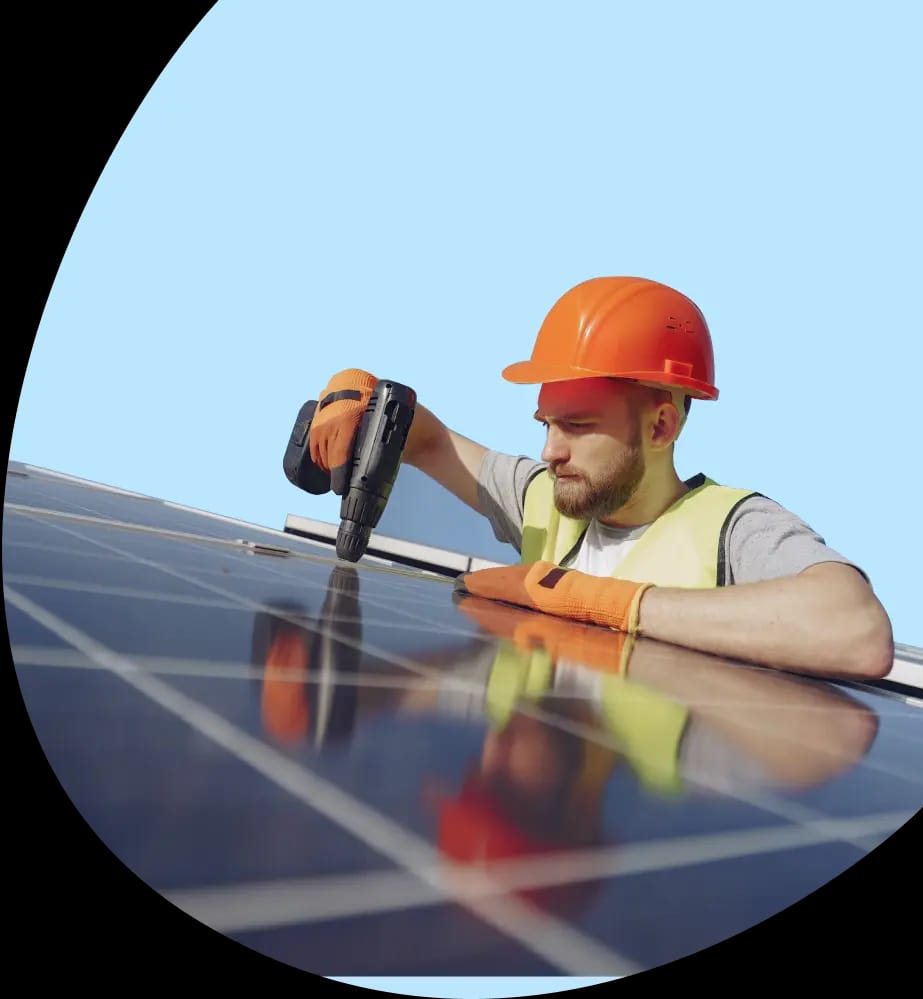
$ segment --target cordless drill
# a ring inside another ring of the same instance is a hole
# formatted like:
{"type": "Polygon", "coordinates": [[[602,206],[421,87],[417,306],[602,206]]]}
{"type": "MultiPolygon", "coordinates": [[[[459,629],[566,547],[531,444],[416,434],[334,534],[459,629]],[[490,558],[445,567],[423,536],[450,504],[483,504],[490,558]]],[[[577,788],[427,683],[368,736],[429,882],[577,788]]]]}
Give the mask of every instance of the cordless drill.
{"type": "MultiPolygon", "coordinates": [[[[348,486],[343,494],[340,512],[341,521],[336,540],[337,556],[354,563],[365,554],[372,530],[377,526],[392,490],[415,411],[416,394],[411,388],[391,380],[379,380],[373,390],[356,435],[348,486]]],[[[330,474],[311,461],[309,446],[309,432],[318,404],[317,400],[310,400],[301,407],[284,454],[283,467],[286,476],[293,485],[311,494],[322,495],[331,490],[330,474]]]]}

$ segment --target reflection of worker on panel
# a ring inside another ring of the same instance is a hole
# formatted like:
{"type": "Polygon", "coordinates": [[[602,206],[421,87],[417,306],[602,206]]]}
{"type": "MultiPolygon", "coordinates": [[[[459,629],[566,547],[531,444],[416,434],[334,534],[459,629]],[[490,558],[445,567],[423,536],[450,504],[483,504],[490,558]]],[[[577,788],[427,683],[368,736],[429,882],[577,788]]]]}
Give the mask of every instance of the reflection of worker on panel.
{"type": "MultiPolygon", "coordinates": [[[[795,676],[727,663],[709,656],[472,597],[460,597],[459,609],[499,642],[467,666],[472,681],[479,670],[484,684],[462,695],[456,682],[430,698],[439,711],[489,721],[481,752],[459,788],[428,788],[426,797],[435,811],[439,846],[448,859],[478,865],[590,846],[601,841],[604,795],[614,773],[629,771],[648,796],[675,801],[691,793],[744,793],[767,789],[812,787],[841,775],[857,764],[868,751],[878,730],[878,716],[858,701],[838,691],[795,676]]],[[[533,899],[569,911],[587,899],[591,885],[548,888],[533,899]]]]}
{"type": "Polygon", "coordinates": [[[361,617],[358,598],[359,586],[356,570],[335,565],[331,573],[323,606],[318,620],[311,619],[302,605],[280,602],[272,605],[275,613],[264,611],[255,616],[252,643],[252,663],[263,668],[261,683],[261,720],[266,733],[278,744],[293,746],[306,742],[317,748],[349,738],[355,721],[357,696],[356,679],[360,669],[361,617]],[[339,638],[331,638],[330,627],[335,622],[339,638]]]}
{"type": "Polygon", "coordinates": [[[744,787],[806,787],[831,779],[855,765],[867,752],[877,732],[878,716],[863,704],[832,688],[792,675],[734,664],[689,650],[509,607],[475,597],[460,597],[459,609],[485,632],[501,640],[484,658],[485,689],[482,709],[490,719],[494,738],[506,732],[517,714],[551,713],[561,723],[561,714],[630,765],[639,781],[652,792],[670,794],[684,793],[690,784],[730,791],[744,787]],[[812,726],[802,725],[806,711],[811,713],[812,726]]]}
{"type": "MultiPolygon", "coordinates": [[[[356,572],[335,567],[320,620],[284,621],[270,614],[258,615],[254,633],[254,661],[264,666],[261,707],[266,732],[277,743],[320,747],[346,743],[363,720],[386,713],[462,718],[485,730],[480,751],[457,786],[424,780],[420,798],[432,818],[437,844],[448,860],[476,865],[591,846],[601,841],[604,794],[614,773],[630,773],[648,795],[675,800],[690,793],[739,792],[815,786],[844,773],[865,756],[877,732],[877,716],[863,704],[833,688],[776,671],[743,667],[697,653],[468,596],[456,597],[460,612],[479,626],[463,652],[439,650],[417,660],[434,671],[427,682],[398,671],[406,684],[359,684],[361,626],[356,572]],[[333,622],[342,641],[331,639],[325,629],[333,622]]],[[[593,891],[592,882],[540,889],[528,897],[561,913],[584,904],[593,891]]],[[[299,609],[278,607],[291,619],[299,609]]]]}

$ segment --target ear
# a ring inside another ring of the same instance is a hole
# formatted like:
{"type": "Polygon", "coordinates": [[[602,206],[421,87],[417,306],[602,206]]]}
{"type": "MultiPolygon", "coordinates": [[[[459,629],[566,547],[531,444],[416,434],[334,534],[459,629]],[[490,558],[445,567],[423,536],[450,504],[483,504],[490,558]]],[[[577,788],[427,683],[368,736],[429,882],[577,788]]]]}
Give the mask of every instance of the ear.
{"type": "Polygon", "coordinates": [[[673,402],[661,402],[651,414],[650,435],[650,445],[655,450],[665,450],[673,444],[678,436],[682,425],[682,417],[673,402]]]}

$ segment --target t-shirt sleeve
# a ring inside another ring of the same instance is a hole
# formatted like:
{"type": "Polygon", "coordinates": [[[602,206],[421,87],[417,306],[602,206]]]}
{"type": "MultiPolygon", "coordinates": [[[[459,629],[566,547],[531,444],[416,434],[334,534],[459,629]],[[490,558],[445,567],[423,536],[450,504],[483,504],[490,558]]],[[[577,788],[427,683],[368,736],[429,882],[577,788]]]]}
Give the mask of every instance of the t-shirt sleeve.
{"type": "Polygon", "coordinates": [[[697,719],[692,717],[685,731],[680,748],[678,764],[682,777],[696,785],[696,792],[708,795],[731,795],[777,789],[781,783],[770,778],[766,769],[759,762],[697,719]]]}
{"type": "Polygon", "coordinates": [[[511,544],[517,552],[521,552],[524,499],[526,487],[535,475],[544,470],[545,464],[523,456],[516,456],[489,451],[481,464],[478,482],[478,497],[481,508],[492,527],[495,537],[501,542],[511,544]]]}
{"type": "Polygon", "coordinates": [[[823,537],[798,517],[774,501],[763,497],[753,497],[746,500],[733,515],[727,534],[727,552],[730,584],[740,584],[795,575],[814,565],[826,562],[837,562],[854,566],[868,582],[868,575],[852,561],[827,545],[823,537]]]}

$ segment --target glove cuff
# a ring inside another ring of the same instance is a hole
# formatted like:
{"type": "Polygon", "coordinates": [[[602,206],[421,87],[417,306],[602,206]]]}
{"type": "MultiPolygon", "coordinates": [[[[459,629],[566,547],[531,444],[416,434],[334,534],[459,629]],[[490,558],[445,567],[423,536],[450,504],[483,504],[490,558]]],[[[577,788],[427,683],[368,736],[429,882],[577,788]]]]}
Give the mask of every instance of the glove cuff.
{"type": "Polygon", "coordinates": [[[626,625],[626,630],[630,635],[635,636],[640,635],[639,624],[641,602],[646,592],[654,586],[654,583],[647,582],[638,585],[629,607],[626,625]]]}
{"type": "Polygon", "coordinates": [[[361,369],[353,368],[344,370],[334,375],[324,390],[318,402],[318,413],[333,402],[344,400],[360,401],[369,396],[377,382],[375,376],[361,369]]]}

